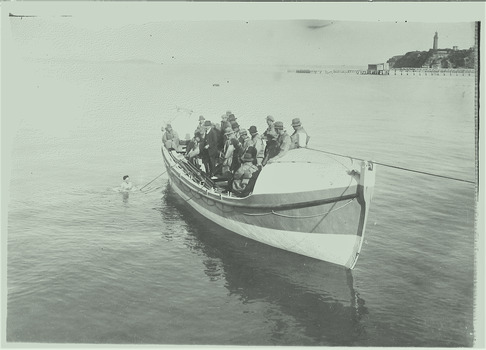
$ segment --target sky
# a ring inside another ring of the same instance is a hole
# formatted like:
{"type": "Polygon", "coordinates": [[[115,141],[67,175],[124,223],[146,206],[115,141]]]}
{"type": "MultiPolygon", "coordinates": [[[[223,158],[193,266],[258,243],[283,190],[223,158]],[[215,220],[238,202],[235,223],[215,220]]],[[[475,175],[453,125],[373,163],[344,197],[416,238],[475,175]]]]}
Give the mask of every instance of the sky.
{"type": "Polygon", "coordinates": [[[450,18],[446,15],[448,11],[427,10],[429,14],[412,18],[409,9],[401,11],[381,11],[388,14],[377,17],[370,15],[369,7],[344,6],[344,10],[338,11],[321,3],[317,7],[296,3],[261,7],[257,4],[207,6],[202,3],[70,3],[48,3],[52,6],[40,6],[36,3],[25,2],[6,3],[2,5],[2,38],[12,49],[9,54],[21,57],[93,61],[147,60],[160,64],[184,63],[306,65],[338,65],[365,66],[370,63],[384,62],[392,56],[416,50],[429,50],[432,46],[434,33],[438,31],[440,48],[451,48],[456,45],[463,50],[474,45],[474,19],[482,19],[474,14],[482,7],[473,7],[469,14],[460,7],[462,15],[457,15],[457,9],[450,8],[450,18]],[[6,12],[38,16],[20,18],[6,16],[6,12]],[[360,13],[360,16],[350,16],[350,10],[360,13]]]}

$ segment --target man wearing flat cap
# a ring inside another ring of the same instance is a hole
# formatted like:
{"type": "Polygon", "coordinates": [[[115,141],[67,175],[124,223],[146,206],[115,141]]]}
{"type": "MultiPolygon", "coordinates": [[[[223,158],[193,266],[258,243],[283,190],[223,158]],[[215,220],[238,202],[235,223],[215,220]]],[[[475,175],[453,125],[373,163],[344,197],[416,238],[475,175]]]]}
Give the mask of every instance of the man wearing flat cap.
{"type": "Polygon", "coordinates": [[[291,125],[294,129],[294,133],[290,136],[291,138],[291,144],[290,149],[300,148],[307,147],[308,142],[310,138],[307,133],[302,126],[302,125],[299,118],[294,118],[291,125]]]}

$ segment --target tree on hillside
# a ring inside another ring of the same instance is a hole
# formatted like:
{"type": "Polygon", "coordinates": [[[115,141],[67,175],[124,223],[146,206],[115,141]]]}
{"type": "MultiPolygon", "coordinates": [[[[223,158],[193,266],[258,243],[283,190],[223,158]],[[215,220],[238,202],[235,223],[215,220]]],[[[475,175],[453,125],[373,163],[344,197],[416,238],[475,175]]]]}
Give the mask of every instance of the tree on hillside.
{"type": "Polygon", "coordinates": [[[393,68],[419,68],[432,56],[432,51],[414,51],[412,52],[408,52],[403,56],[396,61],[393,68]]]}
{"type": "Polygon", "coordinates": [[[390,67],[397,68],[419,68],[427,64],[427,66],[435,66],[440,64],[440,68],[475,68],[475,63],[476,61],[474,48],[464,50],[457,50],[445,49],[440,51],[447,51],[444,56],[444,52],[438,53],[433,50],[425,51],[417,51],[409,52],[402,56],[395,56],[387,62],[390,62],[390,67]]]}
{"type": "Polygon", "coordinates": [[[454,51],[450,53],[448,59],[451,63],[453,68],[462,67],[466,66],[465,65],[465,61],[464,59],[466,55],[466,50],[461,50],[459,51],[454,51]]]}

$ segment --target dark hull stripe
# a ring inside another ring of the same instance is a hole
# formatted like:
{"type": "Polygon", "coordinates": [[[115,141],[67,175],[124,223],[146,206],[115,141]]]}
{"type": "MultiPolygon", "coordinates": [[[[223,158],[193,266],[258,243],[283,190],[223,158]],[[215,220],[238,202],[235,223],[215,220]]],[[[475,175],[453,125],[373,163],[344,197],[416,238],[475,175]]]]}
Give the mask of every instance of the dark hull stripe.
{"type": "Polygon", "coordinates": [[[337,203],[345,201],[347,197],[340,197],[337,201],[331,202],[323,201],[326,202],[319,205],[296,208],[275,210],[269,209],[263,209],[257,206],[251,208],[239,207],[213,196],[205,196],[201,194],[201,190],[194,186],[183,177],[179,177],[177,172],[171,175],[172,183],[183,193],[188,196],[188,204],[192,206],[199,206],[219,216],[232,220],[246,224],[273,229],[286,230],[305,233],[324,234],[329,233],[342,234],[361,235],[357,232],[358,226],[358,220],[362,207],[357,201],[353,200],[356,196],[350,196],[349,202],[337,207],[337,203]]]}

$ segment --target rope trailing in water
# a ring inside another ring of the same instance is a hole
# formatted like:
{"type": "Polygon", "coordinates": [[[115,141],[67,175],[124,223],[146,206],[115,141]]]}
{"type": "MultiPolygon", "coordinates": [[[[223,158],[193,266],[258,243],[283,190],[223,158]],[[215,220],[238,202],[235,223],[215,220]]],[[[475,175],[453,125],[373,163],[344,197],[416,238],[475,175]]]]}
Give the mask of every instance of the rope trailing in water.
{"type": "Polygon", "coordinates": [[[164,174],[168,171],[168,169],[166,170],[160,174],[155,178],[148,183],[142,187],[141,186],[140,191],[144,188],[150,184],[158,178],[164,174]]]}
{"type": "MultiPolygon", "coordinates": [[[[426,175],[458,181],[472,184],[476,184],[476,182],[474,181],[457,178],[448,176],[441,175],[428,172],[411,169],[397,166],[383,163],[379,162],[373,161],[373,163],[379,165],[396,169],[412,172],[426,175]]],[[[317,149],[309,148],[307,149],[323,153],[334,155],[346,158],[354,159],[363,161],[367,161],[364,159],[359,158],[326,151],[321,150],[317,149]]]]}

